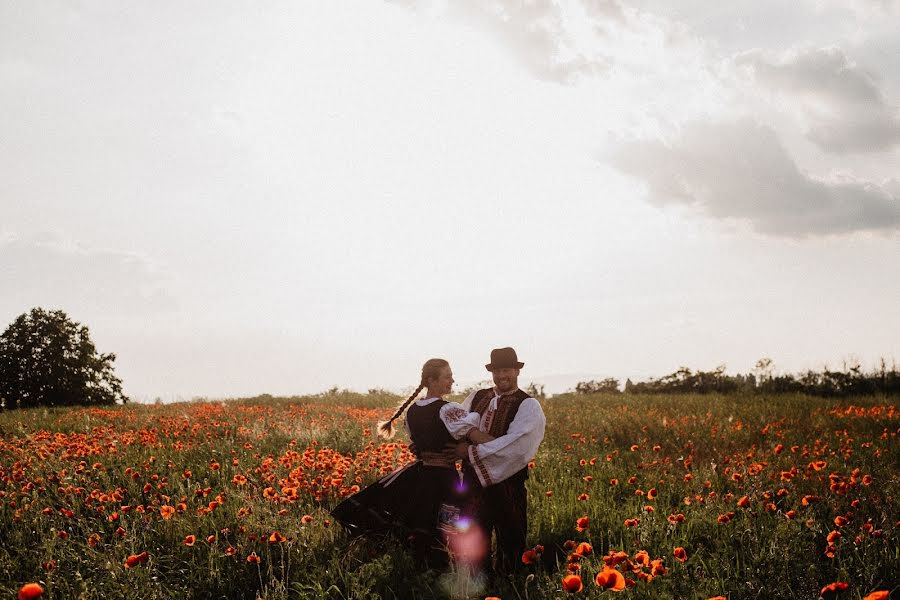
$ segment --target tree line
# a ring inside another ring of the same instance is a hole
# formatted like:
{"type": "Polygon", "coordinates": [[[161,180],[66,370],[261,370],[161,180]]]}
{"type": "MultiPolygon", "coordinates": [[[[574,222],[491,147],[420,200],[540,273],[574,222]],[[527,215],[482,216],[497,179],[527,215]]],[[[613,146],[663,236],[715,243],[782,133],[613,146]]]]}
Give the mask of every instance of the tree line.
{"type": "MultiPolygon", "coordinates": [[[[115,354],[98,352],[90,337],[87,327],[70,319],[63,311],[34,308],[15,319],[0,336],[0,410],[44,406],[109,405],[128,401],[122,390],[122,382],[114,373],[115,354]]],[[[571,392],[578,394],[610,393],[643,394],[704,393],[742,393],[767,394],[797,393],[827,397],[900,393],[900,376],[895,362],[889,367],[883,358],[878,369],[865,373],[858,364],[847,365],[841,370],[808,371],[798,374],[774,374],[772,359],[764,358],[758,361],[752,373],[727,375],[723,364],[710,372],[683,367],[663,377],[635,382],[628,378],[622,388],[618,379],[612,378],[579,382],[571,392]]],[[[525,390],[534,397],[545,397],[543,386],[533,383],[525,390]]]]}
{"type": "Polygon", "coordinates": [[[681,367],[668,375],[637,382],[627,379],[623,387],[616,378],[579,382],[571,392],[578,394],[607,393],[643,394],[706,393],[733,394],[776,394],[797,393],[823,397],[843,397],[878,394],[900,394],[900,374],[894,361],[889,368],[886,360],[882,358],[878,367],[868,372],[862,370],[859,364],[844,365],[842,370],[832,370],[826,367],[821,371],[808,370],[797,374],[781,373],[775,375],[772,360],[767,357],[758,361],[751,373],[730,375],[725,373],[725,366],[721,365],[710,371],[692,370],[686,367],[681,367]]]}

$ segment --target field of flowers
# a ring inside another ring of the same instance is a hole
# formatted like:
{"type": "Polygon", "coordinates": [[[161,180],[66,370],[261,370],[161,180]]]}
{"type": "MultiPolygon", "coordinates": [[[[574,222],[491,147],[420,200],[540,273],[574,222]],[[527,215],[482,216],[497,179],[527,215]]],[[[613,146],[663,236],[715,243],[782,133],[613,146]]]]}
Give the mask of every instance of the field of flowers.
{"type": "MultiPolygon", "coordinates": [[[[446,575],[416,572],[413,558],[397,546],[348,537],[327,513],[339,500],[411,458],[402,435],[388,443],[374,436],[374,427],[401,399],[390,395],[331,393],[312,397],[90,408],[8,411],[0,416],[0,598],[97,598],[429,598],[446,596],[446,575]]],[[[755,397],[594,395],[556,397],[543,402],[549,427],[528,479],[530,551],[524,554],[521,569],[476,595],[505,598],[610,597],[653,598],[887,598],[900,584],[900,412],[895,398],[867,398],[842,401],[796,396],[755,397]]]]}

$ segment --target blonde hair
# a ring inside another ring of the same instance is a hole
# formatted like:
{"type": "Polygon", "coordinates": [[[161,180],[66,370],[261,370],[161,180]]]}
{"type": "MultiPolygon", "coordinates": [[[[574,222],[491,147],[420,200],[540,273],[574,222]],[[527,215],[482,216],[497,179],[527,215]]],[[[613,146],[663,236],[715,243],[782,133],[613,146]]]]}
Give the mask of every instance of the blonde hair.
{"type": "Polygon", "coordinates": [[[440,377],[442,369],[449,366],[448,360],[438,358],[432,358],[425,362],[422,368],[420,383],[413,393],[401,404],[393,415],[389,420],[380,422],[377,425],[378,434],[383,437],[389,439],[393,437],[395,431],[393,425],[393,421],[400,417],[409,405],[428,384],[429,381],[440,377]]]}

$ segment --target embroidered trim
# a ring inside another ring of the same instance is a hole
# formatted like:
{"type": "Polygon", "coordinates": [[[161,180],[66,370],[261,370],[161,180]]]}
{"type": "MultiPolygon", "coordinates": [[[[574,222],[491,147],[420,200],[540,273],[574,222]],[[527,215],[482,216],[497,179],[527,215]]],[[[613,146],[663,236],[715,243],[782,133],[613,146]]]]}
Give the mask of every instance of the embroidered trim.
{"type": "Polygon", "coordinates": [[[472,461],[478,469],[478,471],[481,477],[484,487],[487,487],[493,484],[487,469],[483,463],[478,453],[477,445],[473,445],[469,447],[472,461]]]}
{"type": "Polygon", "coordinates": [[[463,420],[469,413],[464,409],[460,407],[455,407],[451,406],[451,407],[444,409],[443,413],[445,421],[449,423],[454,423],[458,421],[463,420]]]}
{"type": "Polygon", "coordinates": [[[483,425],[481,428],[483,431],[491,433],[496,436],[497,434],[491,431],[491,427],[493,423],[496,410],[488,409],[483,416],[483,425]]]}

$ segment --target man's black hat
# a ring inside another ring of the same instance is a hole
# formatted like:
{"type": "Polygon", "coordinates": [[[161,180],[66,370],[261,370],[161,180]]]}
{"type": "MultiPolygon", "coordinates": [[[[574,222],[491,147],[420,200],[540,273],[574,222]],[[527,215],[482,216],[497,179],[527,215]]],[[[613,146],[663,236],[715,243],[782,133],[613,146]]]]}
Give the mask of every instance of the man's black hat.
{"type": "Polygon", "coordinates": [[[488,371],[493,371],[494,369],[511,368],[515,368],[520,369],[524,366],[524,362],[519,362],[515,351],[512,347],[498,348],[491,351],[491,362],[485,365],[488,371]]]}

